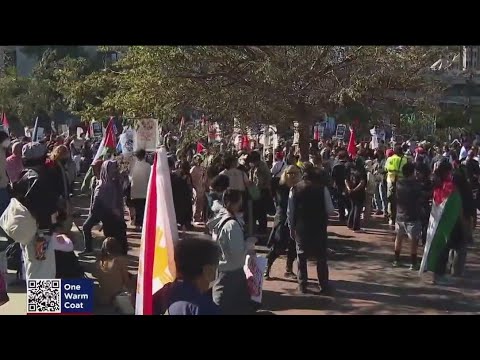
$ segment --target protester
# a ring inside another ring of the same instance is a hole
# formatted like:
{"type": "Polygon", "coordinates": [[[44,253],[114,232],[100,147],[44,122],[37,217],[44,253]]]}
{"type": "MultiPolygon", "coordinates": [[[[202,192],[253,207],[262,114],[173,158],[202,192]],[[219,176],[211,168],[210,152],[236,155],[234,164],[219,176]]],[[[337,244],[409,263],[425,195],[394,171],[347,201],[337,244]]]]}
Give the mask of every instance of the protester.
{"type": "Polygon", "coordinates": [[[400,145],[396,145],[394,150],[394,154],[386,159],[385,168],[387,172],[387,188],[388,210],[389,225],[395,226],[396,212],[396,204],[395,202],[396,198],[395,194],[396,188],[396,184],[398,180],[402,175],[402,169],[404,165],[408,162],[400,145]]]}
{"type": "Polygon", "coordinates": [[[109,305],[118,308],[120,299],[124,293],[130,294],[134,292],[135,285],[133,276],[128,272],[128,260],[124,255],[122,249],[122,244],[113,237],[108,237],[103,241],[100,255],[95,264],[95,268],[93,274],[97,279],[99,283],[99,291],[96,299],[100,305],[109,305]]]}
{"type": "Polygon", "coordinates": [[[373,168],[373,172],[377,185],[376,185],[374,197],[376,206],[376,215],[382,215],[387,216],[386,176],[385,165],[386,160],[385,155],[383,151],[379,149],[375,150],[375,158],[373,168]]]}
{"type": "Polygon", "coordinates": [[[131,203],[135,209],[135,220],[134,224],[137,230],[140,230],[143,224],[148,184],[150,177],[151,165],[145,161],[146,151],[142,149],[135,153],[136,160],[133,165],[130,176],[131,189],[130,192],[131,203]]]}
{"type": "Polygon", "coordinates": [[[421,212],[423,200],[423,196],[421,184],[415,177],[415,165],[411,163],[406,163],[402,169],[402,178],[398,180],[396,191],[396,206],[397,204],[396,220],[395,258],[393,264],[394,268],[400,266],[400,257],[403,239],[406,235],[411,243],[410,251],[411,263],[410,270],[418,270],[417,255],[418,242],[422,231],[421,222],[421,212]]]}
{"type": "Polygon", "coordinates": [[[215,281],[218,266],[221,253],[217,244],[209,240],[199,239],[191,239],[187,238],[179,242],[175,247],[174,256],[176,271],[176,280],[167,284],[153,296],[153,315],[220,315],[220,309],[213,301],[209,290],[213,281],[215,281]]]}
{"type": "Polygon", "coordinates": [[[205,207],[206,193],[205,189],[206,181],[206,172],[201,164],[202,160],[201,156],[197,154],[193,157],[194,164],[190,171],[193,186],[196,194],[194,208],[195,206],[194,220],[197,224],[203,221],[203,214],[205,207]]]}
{"type": "MultiPolygon", "coordinates": [[[[100,173],[103,161],[101,160],[97,160],[91,166],[93,175],[90,179],[89,189],[90,191],[90,203],[89,214],[82,227],[83,234],[85,243],[84,245],[84,249],[80,255],[85,255],[89,254],[93,252],[92,231],[93,226],[94,226],[100,222],[99,218],[95,217],[96,214],[92,212],[92,208],[94,203],[95,191],[96,187],[100,184],[100,173]]],[[[82,192],[85,192],[86,184],[86,180],[82,185],[82,192]]]]}
{"type": "Polygon", "coordinates": [[[299,293],[307,293],[307,284],[308,280],[307,265],[307,258],[311,257],[315,258],[317,265],[317,275],[322,294],[326,293],[330,290],[329,285],[329,275],[327,261],[327,229],[328,215],[333,214],[333,207],[328,190],[322,183],[323,180],[321,170],[317,168],[310,168],[305,171],[303,180],[291,189],[288,202],[287,215],[287,219],[291,238],[295,240],[296,244],[298,267],[298,275],[299,293]]]}
{"type": "Polygon", "coordinates": [[[346,188],[345,183],[347,170],[348,160],[348,154],[344,149],[338,152],[337,158],[333,166],[332,173],[333,184],[334,194],[337,200],[339,216],[339,221],[343,223],[346,219],[346,210],[350,210],[350,205],[348,200],[346,196],[346,188]]]}
{"type": "Polygon", "coordinates": [[[22,154],[22,150],[23,144],[20,142],[15,142],[12,147],[12,154],[6,160],[6,171],[9,179],[11,183],[18,181],[23,170],[22,154]]]}
{"type": "Polygon", "coordinates": [[[0,215],[6,209],[9,203],[10,197],[7,188],[9,181],[7,174],[7,167],[6,152],[10,144],[10,139],[7,133],[3,131],[0,131],[0,215]]]}
{"type": "Polygon", "coordinates": [[[365,167],[367,178],[365,190],[366,190],[366,193],[364,209],[364,215],[363,219],[366,224],[371,220],[372,210],[372,204],[377,184],[373,172],[373,160],[365,160],[365,167]]]}
{"type": "Polygon", "coordinates": [[[223,315],[233,315],[248,314],[253,312],[253,304],[250,298],[246,277],[243,268],[245,264],[247,252],[253,251],[256,238],[244,239],[243,223],[238,218],[240,212],[242,208],[242,194],[238,191],[227,189],[223,196],[224,205],[226,212],[219,214],[212,223],[213,229],[213,238],[219,245],[221,249],[221,255],[218,269],[218,273],[213,288],[213,297],[214,301],[220,308],[223,315]]]}
{"type": "Polygon", "coordinates": [[[169,156],[168,161],[171,173],[171,180],[173,199],[177,223],[182,228],[189,231],[192,227],[192,195],[191,190],[185,178],[178,174],[175,168],[175,163],[173,158],[169,156]]]}
{"type": "Polygon", "coordinates": [[[108,160],[103,162],[100,173],[100,182],[95,191],[91,212],[92,216],[102,222],[103,226],[103,230],[105,237],[115,237],[117,241],[121,244],[122,254],[126,255],[128,251],[128,244],[126,234],[126,226],[124,218],[124,214],[123,193],[117,161],[113,160],[108,160]]]}
{"type": "Polygon", "coordinates": [[[269,280],[272,266],[276,259],[286,250],[287,254],[286,267],[284,276],[288,278],[295,278],[293,271],[293,263],[296,257],[296,248],[295,241],[291,238],[287,222],[287,212],[290,189],[298,183],[301,179],[300,169],[294,165],[290,165],[284,171],[280,179],[279,185],[276,190],[276,212],[273,226],[267,246],[270,248],[267,258],[267,267],[264,275],[265,279],[269,280]]]}
{"type": "Polygon", "coordinates": [[[258,223],[257,233],[260,235],[266,235],[267,231],[267,213],[270,207],[273,207],[273,202],[271,192],[271,174],[269,169],[265,162],[260,159],[260,154],[254,150],[249,156],[248,161],[251,167],[250,174],[250,181],[260,190],[260,197],[258,200],[254,200],[253,209],[254,207],[254,218],[258,223]]]}
{"type": "Polygon", "coordinates": [[[350,201],[350,211],[349,211],[347,227],[355,232],[361,232],[361,213],[365,202],[366,196],[367,175],[365,170],[363,161],[359,158],[357,158],[354,164],[347,169],[347,173],[345,183],[346,190],[350,201]]]}
{"type": "Polygon", "coordinates": [[[427,234],[427,239],[421,265],[420,272],[429,271],[434,272],[433,283],[440,285],[447,285],[451,284],[451,280],[445,276],[450,252],[456,241],[462,238],[463,234],[462,227],[462,200],[460,195],[454,184],[452,174],[452,167],[449,161],[445,159],[435,166],[433,183],[434,185],[432,210],[429,221],[433,230],[427,234]],[[441,220],[443,226],[438,226],[441,220]]]}

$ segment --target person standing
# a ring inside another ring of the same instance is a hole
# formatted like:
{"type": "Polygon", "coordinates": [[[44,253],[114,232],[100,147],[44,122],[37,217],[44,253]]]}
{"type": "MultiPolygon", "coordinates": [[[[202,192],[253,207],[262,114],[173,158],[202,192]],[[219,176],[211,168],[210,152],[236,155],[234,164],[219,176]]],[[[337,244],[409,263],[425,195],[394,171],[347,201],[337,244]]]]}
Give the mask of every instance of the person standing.
{"type": "Polygon", "coordinates": [[[378,148],[375,153],[374,167],[373,171],[375,178],[377,184],[376,185],[374,197],[376,206],[376,215],[384,215],[386,218],[387,212],[387,207],[386,184],[386,177],[385,164],[386,160],[385,155],[383,151],[378,148]]]}
{"type": "Polygon", "coordinates": [[[250,174],[250,181],[260,190],[260,198],[254,202],[253,206],[254,208],[254,217],[258,222],[258,235],[267,235],[267,213],[269,210],[269,206],[273,201],[271,193],[271,173],[266,163],[262,161],[258,152],[254,151],[249,156],[248,161],[251,167],[250,174]]]}
{"type": "Polygon", "coordinates": [[[394,226],[396,217],[396,198],[395,194],[396,190],[396,186],[398,179],[402,177],[402,168],[408,161],[407,157],[405,157],[401,145],[396,145],[394,150],[394,154],[388,158],[385,164],[385,169],[387,172],[387,191],[388,207],[389,225],[394,226]]]}
{"type": "Polygon", "coordinates": [[[23,144],[20,142],[15,142],[12,147],[12,154],[6,160],[6,171],[9,179],[11,183],[16,182],[20,177],[21,173],[24,169],[22,159],[22,150],[23,144]]]}
{"type": "Polygon", "coordinates": [[[287,219],[291,238],[295,240],[296,244],[298,267],[298,282],[299,286],[298,291],[303,294],[307,293],[308,274],[307,265],[307,259],[311,257],[315,258],[317,263],[317,275],[321,294],[325,294],[330,290],[329,281],[329,273],[327,261],[327,228],[328,216],[334,211],[329,192],[324,183],[324,176],[319,168],[309,167],[305,172],[302,180],[290,190],[287,212],[287,219]]]}
{"type": "Polygon", "coordinates": [[[135,153],[136,160],[133,165],[130,176],[131,188],[130,197],[135,210],[135,219],[134,223],[137,230],[140,230],[143,224],[145,206],[146,202],[148,184],[150,177],[151,165],[145,161],[146,154],[145,150],[141,149],[135,153]]]}
{"type": "Polygon", "coordinates": [[[339,217],[339,221],[343,223],[346,219],[346,211],[349,207],[348,200],[346,196],[346,189],[345,185],[346,175],[348,160],[348,153],[344,150],[338,151],[337,159],[334,164],[332,171],[332,175],[333,183],[334,194],[337,198],[339,217]]]}
{"type": "Polygon", "coordinates": [[[255,238],[244,239],[243,222],[239,219],[239,215],[242,208],[242,196],[240,192],[228,188],[223,195],[224,205],[226,211],[221,213],[212,223],[213,231],[213,237],[220,247],[221,253],[218,269],[217,277],[214,284],[212,292],[214,302],[219,306],[223,315],[240,315],[252,313],[254,309],[249,293],[247,280],[245,275],[244,268],[247,253],[254,250],[255,238]]]}
{"type": "Polygon", "coordinates": [[[300,181],[301,177],[300,169],[293,165],[289,165],[282,174],[279,184],[276,190],[276,211],[273,228],[267,245],[270,249],[267,258],[267,267],[264,276],[266,280],[270,280],[270,271],[276,259],[286,250],[287,254],[286,268],[284,276],[288,278],[295,278],[293,271],[293,263],[296,257],[295,241],[290,236],[287,221],[287,216],[288,200],[290,189],[300,181]]]}
{"type": "Polygon", "coordinates": [[[396,234],[393,267],[400,267],[400,257],[403,239],[406,235],[411,243],[410,258],[411,256],[411,270],[418,270],[417,257],[417,252],[418,244],[421,234],[422,229],[421,220],[421,212],[424,195],[421,184],[415,177],[415,165],[412,163],[407,163],[402,169],[403,177],[397,181],[396,198],[396,202],[397,206],[395,228],[396,234]]]}
{"type": "Polygon", "coordinates": [[[367,177],[363,162],[361,158],[356,158],[355,163],[347,169],[347,174],[345,182],[346,189],[350,200],[350,209],[348,219],[347,227],[355,232],[362,232],[360,220],[361,214],[366,198],[366,191],[367,177]]]}
{"type": "Polygon", "coordinates": [[[201,166],[202,160],[201,155],[197,154],[193,158],[194,165],[190,171],[193,187],[195,189],[196,195],[194,207],[195,207],[194,217],[194,221],[197,223],[202,222],[204,217],[203,213],[205,208],[206,193],[205,189],[206,185],[206,172],[202,165],[201,166]]]}
{"type": "Polygon", "coordinates": [[[7,174],[6,167],[7,167],[6,152],[10,144],[10,139],[7,133],[3,131],[0,131],[0,216],[9,204],[10,198],[7,188],[9,181],[7,174]]]}

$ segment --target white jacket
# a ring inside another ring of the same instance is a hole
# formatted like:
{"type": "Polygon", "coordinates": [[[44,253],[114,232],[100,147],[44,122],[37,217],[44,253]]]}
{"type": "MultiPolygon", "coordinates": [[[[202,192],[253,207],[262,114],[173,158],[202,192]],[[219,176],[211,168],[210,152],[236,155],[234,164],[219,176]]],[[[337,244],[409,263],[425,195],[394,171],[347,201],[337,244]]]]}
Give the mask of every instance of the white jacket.
{"type": "Polygon", "coordinates": [[[131,199],[146,199],[147,191],[148,184],[151,170],[151,165],[144,160],[140,161],[136,160],[132,168],[130,177],[131,185],[131,199]]]}

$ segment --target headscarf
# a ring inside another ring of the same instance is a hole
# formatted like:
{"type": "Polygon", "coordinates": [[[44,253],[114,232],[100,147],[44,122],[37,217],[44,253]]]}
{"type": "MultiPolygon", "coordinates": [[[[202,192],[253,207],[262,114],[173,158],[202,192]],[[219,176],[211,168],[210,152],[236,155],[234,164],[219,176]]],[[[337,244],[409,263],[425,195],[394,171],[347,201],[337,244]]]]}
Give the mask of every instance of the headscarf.
{"type": "Polygon", "coordinates": [[[108,160],[103,162],[100,172],[100,184],[95,188],[94,202],[99,201],[107,209],[111,208],[116,216],[123,216],[123,194],[118,165],[117,160],[108,160]]]}
{"type": "Polygon", "coordinates": [[[19,178],[22,171],[24,169],[22,159],[22,150],[23,144],[19,142],[15,142],[12,147],[12,152],[13,154],[6,159],[6,166],[5,166],[7,174],[11,182],[16,182],[19,178]]]}

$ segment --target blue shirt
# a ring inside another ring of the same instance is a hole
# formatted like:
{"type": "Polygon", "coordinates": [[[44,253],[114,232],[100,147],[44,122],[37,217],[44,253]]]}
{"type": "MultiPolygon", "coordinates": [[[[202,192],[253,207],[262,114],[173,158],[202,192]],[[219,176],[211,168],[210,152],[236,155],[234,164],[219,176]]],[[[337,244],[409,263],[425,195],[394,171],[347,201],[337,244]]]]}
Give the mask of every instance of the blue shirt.
{"type": "Polygon", "coordinates": [[[219,308],[213,301],[211,293],[202,294],[193,284],[187,281],[179,280],[175,280],[174,282],[167,284],[153,296],[153,315],[219,315],[219,308]]]}

